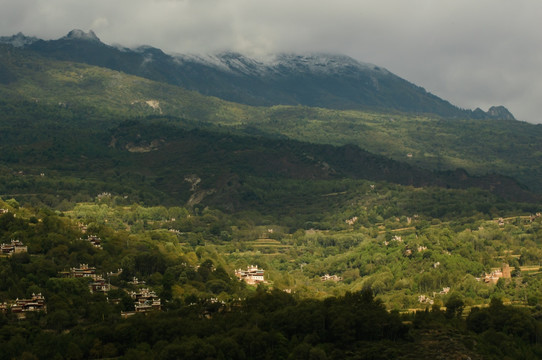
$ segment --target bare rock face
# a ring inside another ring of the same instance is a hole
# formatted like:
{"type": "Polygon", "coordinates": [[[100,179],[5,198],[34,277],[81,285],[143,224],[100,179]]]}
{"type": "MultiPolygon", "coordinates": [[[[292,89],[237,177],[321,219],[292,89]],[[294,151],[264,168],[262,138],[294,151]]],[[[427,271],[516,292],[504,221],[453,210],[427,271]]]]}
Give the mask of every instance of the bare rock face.
{"type": "Polygon", "coordinates": [[[503,106],[493,106],[488,110],[487,114],[492,118],[506,120],[516,120],[512,113],[505,107],[503,106]]]}

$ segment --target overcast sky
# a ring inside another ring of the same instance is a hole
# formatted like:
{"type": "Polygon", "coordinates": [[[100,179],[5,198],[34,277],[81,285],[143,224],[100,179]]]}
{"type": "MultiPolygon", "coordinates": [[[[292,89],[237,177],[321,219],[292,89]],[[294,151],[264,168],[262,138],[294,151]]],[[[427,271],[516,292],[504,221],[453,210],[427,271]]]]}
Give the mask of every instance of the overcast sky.
{"type": "Polygon", "coordinates": [[[479,107],[486,111],[491,105],[504,105],[520,120],[542,124],[542,0],[264,0],[0,0],[0,36],[12,35],[18,32],[46,39],[57,39],[76,27],[85,31],[92,29],[103,42],[131,47],[145,44],[160,48],[166,52],[189,53],[207,53],[230,50],[256,55],[277,52],[329,52],[346,54],[359,60],[379,65],[460,107],[472,109],[479,107]]]}

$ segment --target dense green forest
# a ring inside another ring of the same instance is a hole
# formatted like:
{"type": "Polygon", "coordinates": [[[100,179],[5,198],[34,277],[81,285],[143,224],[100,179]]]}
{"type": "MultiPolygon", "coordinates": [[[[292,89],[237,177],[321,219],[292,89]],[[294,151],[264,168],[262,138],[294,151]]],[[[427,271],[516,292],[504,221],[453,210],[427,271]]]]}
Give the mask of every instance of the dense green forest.
{"type": "Polygon", "coordinates": [[[541,285],[539,243],[542,218],[503,217],[501,224],[479,213],[458,223],[456,219],[446,223],[420,215],[412,220],[376,215],[371,207],[367,218],[360,218],[351,226],[342,220],[347,214],[328,214],[336,229],[320,230],[294,230],[271,224],[259,224],[248,216],[234,216],[206,208],[192,211],[182,207],[145,207],[125,204],[124,198],[101,194],[95,201],[77,204],[73,209],[64,212],[21,206],[14,198],[0,203],[7,212],[0,216],[0,238],[21,240],[28,248],[28,252],[0,257],[0,304],[42,293],[46,300],[46,311],[28,312],[23,320],[9,309],[0,314],[2,358],[156,358],[160,359],[193,358],[255,359],[262,358],[432,358],[440,351],[447,351],[452,359],[467,355],[472,358],[539,357],[541,285]],[[162,300],[163,309],[123,319],[122,311],[133,311],[134,304],[129,294],[143,286],[152,288],[162,300]],[[107,294],[89,291],[90,278],[64,278],[63,271],[88,263],[106,277],[111,287],[107,294]],[[248,285],[234,277],[234,269],[245,267],[254,263],[266,270],[266,282],[257,286],[248,285]],[[509,263],[514,270],[512,278],[499,280],[496,284],[486,284],[475,279],[503,262],[509,263]],[[90,233],[102,239],[100,249],[84,240],[90,233]],[[418,302],[419,295],[427,295],[435,300],[432,305],[418,302]],[[319,279],[324,274],[340,275],[341,281],[319,279]],[[131,281],[135,276],[146,285],[135,285],[131,281]],[[442,287],[451,287],[450,293],[441,294],[442,287]],[[371,215],[383,222],[370,224],[371,215]]]}
{"type": "Polygon", "coordinates": [[[167,85],[87,65],[50,60],[2,45],[0,61],[0,335],[0,359],[154,359],[321,359],[450,358],[493,359],[542,357],[542,270],[542,208],[540,200],[540,127],[515,121],[446,119],[431,115],[333,110],[297,106],[253,107],[226,102],[167,85]],[[239,271],[255,266],[264,271],[263,281],[243,281],[239,271]]]}

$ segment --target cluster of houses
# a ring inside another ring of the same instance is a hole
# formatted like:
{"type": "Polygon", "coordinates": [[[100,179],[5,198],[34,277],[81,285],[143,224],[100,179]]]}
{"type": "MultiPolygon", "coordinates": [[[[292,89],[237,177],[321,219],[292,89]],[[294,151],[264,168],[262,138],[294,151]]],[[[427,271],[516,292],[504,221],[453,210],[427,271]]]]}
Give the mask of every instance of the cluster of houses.
{"type": "Polygon", "coordinates": [[[402,243],[403,241],[402,237],[397,235],[394,235],[390,241],[386,241],[385,239],[384,244],[385,246],[389,246],[389,245],[392,241],[395,242],[402,243]]]}
{"type": "Polygon", "coordinates": [[[31,312],[46,312],[46,307],[45,300],[44,296],[40,293],[36,294],[32,294],[32,297],[28,299],[17,299],[11,302],[5,302],[0,304],[0,312],[7,313],[8,309],[10,310],[12,314],[16,314],[19,319],[23,319],[26,317],[26,313],[31,312]]]}
{"type": "Polygon", "coordinates": [[[418,301],[419,303],[432,305],[434,304],[434,300],[430,297],[426,295],[419,295],[418,297],[418,301]]]}
{"type": "Polygon", "coordinates": [[[147,312],[153,310],[161,310],[161,299],[157,296],[155,292],[148,289],[148,288],[144,288],[137,292],[133,292],[130,294],[135,303],[134,306],[136,312],[147,312]]]}
{"type": "Polygon", "coordinates": [[[332,275],[326,274],[320,277],[320,278],[322,282],[327,281],[331,281],[338,282],[343,280],[342,277],[336,275],[332,275]]]}
{"type": "Polygon", "coordinates": [[[432,305],[434,304],[434,300],[433,299],[437,294],[440,295],[446,295],[449,293],[450,289],[450,287],[445,287],[439,292],[433,292],[433,296],[432,297],[425,295],[419,295],[418,297],[418,301],[419,303],[432,305]]]}
{"type": "Polygon", "coordinates": [[[495,284],[497,283],[500,278],[509,279],[511,278],[511,272],[509,264],[503,264],[503,265],[502,269],[496,269],[491,272],[492,273],[486,274],[488,273],[482,275],[484,276],[475,279],[478,281],[482,281],[486,283],[495,284]]]}
{"type": "Polygon", "coordinates": [[[88,242],[94,246],[96,248],[102,249],[101,243],[102,239],[95,235],[89,235],[86,239],[80,238],[79,240],[87,241],[88,242]]]}
{"type": "Polygon", "coordinates": [[[352,226],[358,219],[357,215],[356,217],[355,215],[353,218],[345,220],[345,223],[352,226]]]}
{"type": "Polygon", "coordinates": [[[259,266],[249,265],[246,270],[239,269],[235,270],[235,276],[239,279],[246,282],[247,284],[254,285],[260,283],[265,283],[264,274],[264,270],[257,267],[259,266]]]}
{"type": "Polygon", "coordinates": [[[60,275],[64,277],[79,278],[83,277],[86,278],[91,278],[92,282],[89,283],[89,287],[91,292],[100,292],[107,293],[110,289],[110,284],[100,275],[96,274],[96,267],[91,267],[87,264],[80,264],[80,267],[71,267],[70,271],[66,271],[60,272],[60,275]]]}
{"type": "MultiPolygon", "coordinates": [[[[450,289],[450,287],[443,287],[443,289],[437,294],[442,295],[447,295],[449,293],[450,289]]],[[[434,296],[438,293],[434,292],[433,291],[433,296],[434,296]]]]}
{"type": "MultiPolygon", "coordinates": [[[[80,267],[73,267],[68,271],[61,272],[60,275],[64,277],[79,278],[91,278],[92,280],[89,284],[89,288],[91,292],[99,292],[106,293],[111,289],[111,285],[100,275],[96,274],[96,268],[88,265],[89,264],[80,264],[80,267]]],[[[131,312],[123,312],[121,316],[126,317],[136,314],[134,313],[144,313],[153,310],[161,310],[161,301],[154,291],[152,291],[147,288],[143,288],[137,292],[133,291],[129,293],[134,301],[134,305],[135,311],[131,312]]],[[[141,281],[134,277],[130,284],[135,285],[141,285],[146,283],[141,281]]],[[[109,276],[118,275],[122,273],[122,269],[118,269],[117,273],[108,273],[109,276]]]]}
{"type": "Polygon", "coordinates": [[[132,280],[128,282],[129,284],[136,285],[144,285],[146,281],[140,280],[136,277],[134,276],[132,280]]]}
{"type": "Polygon", "coordinates": [[[121,312],[121,316],[125,318],[134,315],[138,313],[146,313],[152,311],[161,311],[161,300],[154,291],[152,291],[147,288],[143,288],[136,292],[131,292],[130,295],[134,301],[134,307],[135,311],[121,312]]]}
{"type": "MultiPolygon", "coordinates": [[[[404,241],[401,236],[398,235],[394,235],[389,241],[385,240],[384,239],[383,243],[385,246],[389,246],[392,242],[403,243],[404,241]]],[[[413,253],[413,249],[412,249],[407,245],[404,251],[403,255],[407,257],[411,257],[413,253]]],[[[423,252],[427,250],[428,250],[427,246],[419,245],[414,249],[418,252],[423,252]]]]}
{"type": "MultiPolygon", "coordinates": [[[[64,271],[60,273],[61,276],[75,278],[91,278],[92,280],[89,284],[89,288],[91,292],[99,292],[106,293],[111,290],[111,286],[109,282],[105,280],[102,276],[96,273],[96,268],[88,265],[89,264],[80,264],[80,267],[73,267],[68,271],[64,271]]],[[[153,310],[161,310],[161,301],[154,291],[152,291],[147,288],[143,288],[137,292],[133,291],[129,293],[134,301],[134,305],[135,311],[131,312],[126,312],[120,313],[124,318],[135,314],[136,313],[144,313],[153,310]]],[[[129,283],[133,285],[140,285],[145,284],[145,281],[140,281],[135,277],[129,283]]],[[[118,269],[116,273],[108,273],[108,276],[116,276],[122,274],[122,269],[118,269]]]]}
{"type": "Polygon", "coordinates": [[[99,201],[103,199],[107,199],[112,197],[112,194],[108,192],[103,192],[99,194],[98,193],[97,198],[99,201]]]}
{"type": "Polygon", "coordinates": [[[11,243],[7,244],[2,243],[0,246],[0,254],[10,256],[14,254],[20,253],[24,253],[28,251],[27,246],[26,246],[19,240],[13,240],[12,238],[11,243]]]}
{"type": "MultiPolygon", "coordinates": [[[[509,279],[511,278],[511,272],[509,264],[503,264],[502,268],[493,270],[489,273],[483,274],[483,276],[475,279],[480,282],[483,282],[490,284],[496,284],[500,278],[509,279]]],[[[424,304],[428,304],[432,305],[434,303],[433,299],[429,296],[425,295],[418,295],[418,302],[424,304]]],[[[449,293],[451,287],[445,287],[439,292],[433,292],[433,298],[437,295],[445,295],[449,293]]],[[[440,263],[438,262],[432,265],[437,268],[440,263]]]]}

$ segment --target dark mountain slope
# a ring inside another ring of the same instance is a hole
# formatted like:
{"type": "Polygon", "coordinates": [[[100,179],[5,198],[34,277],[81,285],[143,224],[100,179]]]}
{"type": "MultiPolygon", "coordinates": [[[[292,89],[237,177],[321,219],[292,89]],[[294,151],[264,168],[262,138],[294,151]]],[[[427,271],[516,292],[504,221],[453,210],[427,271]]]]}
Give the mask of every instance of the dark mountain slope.
{"type": "Polygon", "coordinates": [[[10,37],[2,37],[0,41],[22,47],[56,59],[80,62],[105,67],[154,80],[169,83],[227,100],[250,105],[267,106],[280,104],[291,105],[302,105],[338,109],[362,109],[393,110],[420,113],[430,113],[446,117],[475,118],[508,118],[512,115],[507,111],[490,111],[486,113],[479,109],[473,111],[460,109],[417,86],[375,65],[361,63],[347,56],[323,54],[297,55],[293,54],[282,54],[266,60],[251,59],[240,54],[228,52],[212,56],[169,55],[156,48],[142,47],[134,50],[110,46],[101,42],[92,31],[85,33],[80,30],[73,30],[66,36],[57,40],[45,41],[25,37],[20,34],[10,37]]]}
{"type": "MultiPolygon", "coordinates": [[[[0,44],[0,78],[1,110],[4,116],[19,113],[24,122],[53,119],[89,129],[95,126],[112,126],[121,119],[159,114],[192,123],[192,127],[207,126],[203,123],[213,123],[231,127],[231,131],[276,138],[290,138],[305,142],[339,145],[354,144],[373,153],[430,169],[449,170],[464,168],[471,174],[501,173],[518,179],[535,191],[540,191],[540,136],[542,127],[517,121],[440,119],[433,117],[414,116],[403,113],[377,113],[357,111],[344,111],[298,106],[280,106],[260,108],[227,102],[170,85],[149,80],[104,68],[46,58],[28,50],[0,44]]],[[[91,37],[86,43],[98,43],[91,37]]],[[[17,139],[19,130],[15,128],[14,133],[17,139]]],[[[249,65],[236,64],[240,68],[249,65]]]]}
{"type": "MultiPolygon", "coordinates": [[[[475,187],[487,190],[505,199],[517,201],[538,201],[539,197],[529,192],[512,179],[497,175],[474,177],[463,171],[447,172],[433,172],[366,152],[355,146],[316,145],[289,140],[276,140],[259,137],[233,135],[214,130],[184,129],[166,124],[162,119],[154,119],[152,124],[128,121],[111,130],[93,129],[79,129],[43,121],[39,123],[27,123],[25,129],[18,131],[16,139],[9,136],[3,138],[0,161],[9,168],[25,172],[54,174],[61,178],[78,178],[115,184],[114,188],[121,192],[141,191],[154,194],[173,203],[202,201],[232,210],[246,207],[258,201],[254,194],[266,191],[266,186],[282,179],[308,181],[357,179],[406,185],[464,189],[475,187]],[[250,179],[260,179],[251,188],[245,183],[250,179]],[[199,179],[196,187],[190,178],[199,179]]],[[[14,124],[3,124],[2,133],[12,134],[14,124]]],[[[61,190],[54,187],[46,191],[61,190]]],[[[6,187],[5,192],[12,192],[6,187]]]]}

